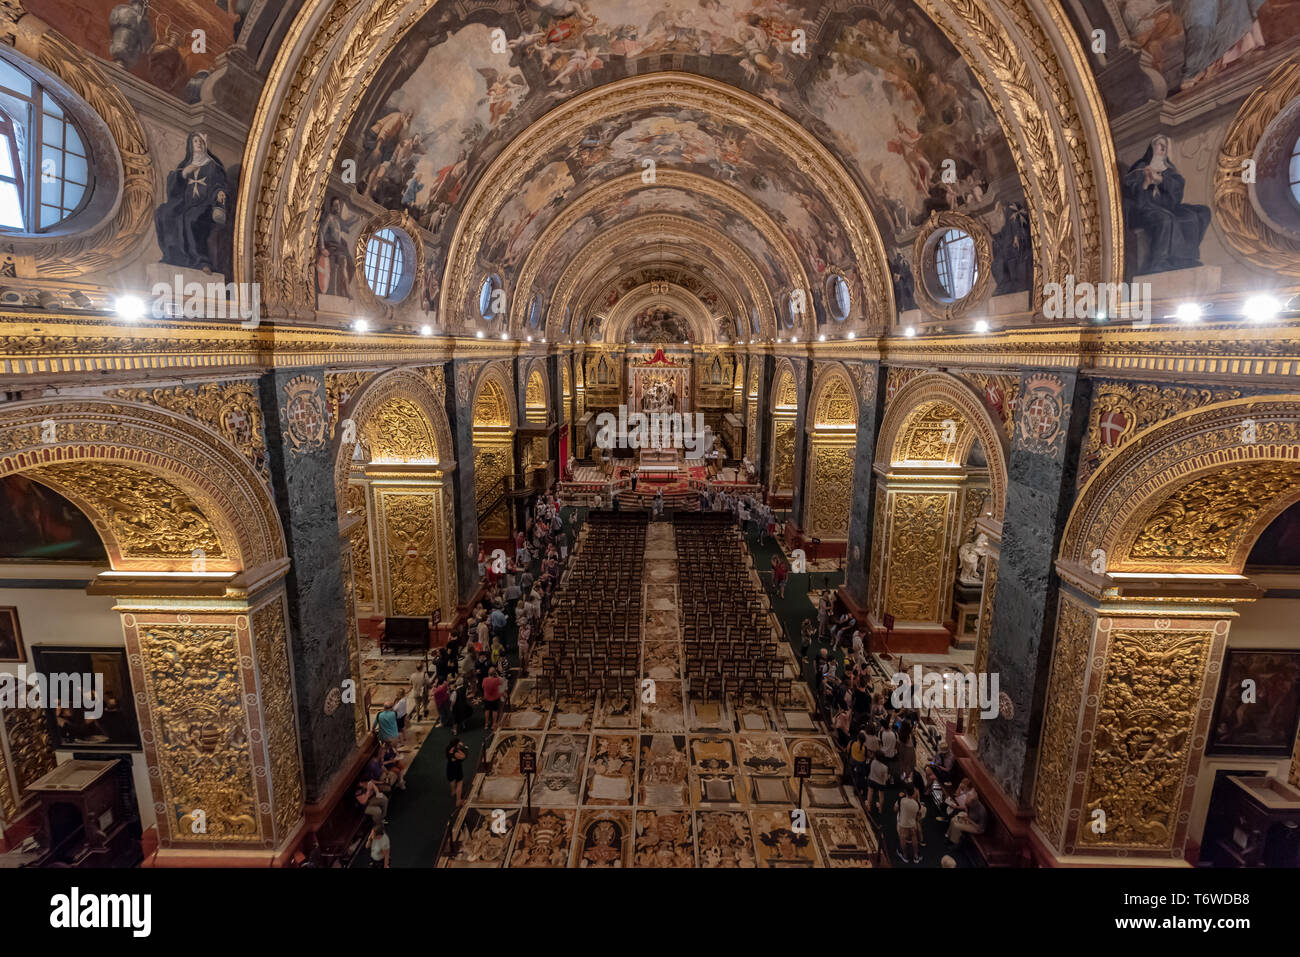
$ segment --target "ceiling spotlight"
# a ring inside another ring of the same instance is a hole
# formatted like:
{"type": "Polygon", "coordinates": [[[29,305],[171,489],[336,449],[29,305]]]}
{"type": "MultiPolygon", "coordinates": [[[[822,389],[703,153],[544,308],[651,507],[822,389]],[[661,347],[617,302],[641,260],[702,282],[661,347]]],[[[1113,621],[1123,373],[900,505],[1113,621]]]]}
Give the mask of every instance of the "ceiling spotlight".
{"type": "Polygon", "coordinates": [[[118,317],[126,321],[135,322],[145,317],[146,311],[145,303],[138,296],[129,295],[118,297],[115,302],[115,309],[118,317]]]}
{"type": "Polygon", "coordinates": [[[904,329],[904,335],[907,337],[913,337],[916,335],[916,331],[914,327],[909,326],[904,329]]]}
{"type": "Polygon", "coordinates": [[[975,321],[974,330],[976,333],[983,334],[989,332],[989,323],[983,319],[975,321]]]}
{"type": "Polygon", "coordinates": [[[509,338],[508,333],[504,332],[502,332],[500,337],[503,341],[508,339],[509,338]]]}
{"type": "Polygon", "coordinates": [[[827,338],[825,333],[823,333],[818,335],[818,341],[825,342],[827,338]]]}
{"type": "Polygon", "coordinates": [[[1261,294],[1250,297],[1243,306],[1243,313],[1246,319],[1252,322],[1269,322],[1276,318],[1281,311],[1281,305],[1277,299],[1270,295],[1261,294]]]}
{"type": "Polygon", "coordinates": [[[547,341],[547,340],[544,336],[541,340],[541,341],[544,345],[547,341]]]}
{"type": "Polygon", "coordinates": [[[684,346],[688,346],[689,344],[689,340],[683,340],[682,345],[684,346]]]}
{"type": "Polygon", "coordinates": [[[369,324],[367,320],[360,318],[353,320],[352,327],[352,331],[359,333],[365,333],[369,331],[369,324]]]}
{"type": "Polygon", "coordinates": [[[783,338],[782,337],[778,337],[777,339],[777,343],[780,344],[784,342],[783,338]]]}
{"type": "Polygon", "coordinates": [[[851,340],[855,339],[856,335],[855,332],[851,331],[847,333],[847,338],[851,340]]]}
{"type": "Polygon", "coordinates": [[[482,329],[476,331],[476,338],[484,338],[484,333],[482,329]]]}
{"type": "Polygon", "coordinates": [[[433,333],[433,328],[430,324],[425,324],[420,327],[420,334],[423,336],[431,336],[433,333]]]}
{"type": "Polygon", "coordinates": [[[527,335],[526,337],[526,341],[531,343],[533,341],[533,337],[531,335],[527,335]]]}
{"type": "Polygon", "coordinates": [[[797,336],[792,336],[790,340],[792,344],[799,342],[797,336]]]}
{"type": "Polygon", "coordinates": [[[1184,302],[1178,306],[1175,312],[1175,317],[1180,321],[1186,323],[1191,323],[1199,321],[1202,315],[1202,308],[1199,304],[1191,302],[1184,302]]]}

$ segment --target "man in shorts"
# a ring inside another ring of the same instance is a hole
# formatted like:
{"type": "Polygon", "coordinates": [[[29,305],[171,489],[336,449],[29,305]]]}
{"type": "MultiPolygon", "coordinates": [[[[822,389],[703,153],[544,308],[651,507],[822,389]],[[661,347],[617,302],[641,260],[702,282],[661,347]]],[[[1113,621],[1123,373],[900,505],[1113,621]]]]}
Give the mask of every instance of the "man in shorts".
{"type": "Polygon", "coordinates": [[[897,854],[904,863],[909,862],[908,847],[911,849],[910,863],[920,863],[919,846],[919,835],[920,821],[925,811],[919,800],[915,786],[908,783],[897,803],[897,828],[899,844],[897,854]]]}
{"type": "Polygon", "coordinates": [[[499,720],[502,704],[503,681],[498,675],[496,667],[491,667],[482,682],[483,700],[485,723],[485,734],[490,734],[499,720]]]}

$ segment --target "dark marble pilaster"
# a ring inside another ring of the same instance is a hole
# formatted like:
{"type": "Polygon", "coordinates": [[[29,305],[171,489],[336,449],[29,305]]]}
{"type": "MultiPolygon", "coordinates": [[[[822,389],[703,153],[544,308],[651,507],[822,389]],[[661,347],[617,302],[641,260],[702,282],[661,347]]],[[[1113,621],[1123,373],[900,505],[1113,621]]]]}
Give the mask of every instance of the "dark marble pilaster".
{"type": "Polygon", "coordinates": [[[352,673],[337,507],[334,491],[334,451],[328,439],[327,404],[323,369],[270,372],[259,379],[259,399],[265,419],[271,483],[292,563],[285,582],[293,663],[293,675],[307,802],[321,798],[331,778],[355,748],[352,708],[340,707],[326,714],[326,701],[331,691],[339,691],[345,678],[360,679],[352,673]]]}
{"type": "Polygon", "coordinates": [[[809,412],[808,406],[810,401],[812,382],[812,364],[809,359],[791,359],[796,383],[797,409],[795,419],[795,433],[792,500],[791,513],[793,519],[801,528],[806,526],[804,518],[805,486],[807,478],[808,439],[806,425],[809,412]]]}
{"type": "Polygon", "coordinates": [[[755,468],[760,483],[765,482],[770,464],[773,426],[771,411],[771,389],[775,371],[775,358],[770,355],[758,355],[753,358],[759,363],[759,377],[757,393],[758,412],[757,419],[758,437],[757,435],[755,468]]]}
{"type": "Polygon", "coordinates": [[[1000,550],[997,588],[988,655],[988,672],[998,675],[1000,691],[1008,696],[1011,709],[980,723],[979,754],[982,763],[1013,803],[1029,808],[1051,656],[1060,583],[1053,564],[1071,505],[1080,441],[1087,422],[1092,384],[1073,373],[1025,372],[1022,376],[1010,455],[1007,497],[1000,550]]]}
{"type": "Polygon", "coordinates": [[[479,583],[477,562],[478,542],[477,511],[475,489],[472,407],[474,379],[482,362],[471,363],[464,360],[455,360],[447,364],[446,379],[450,386],[446,391],[448,421],[451,427],[453,448],[457,466],[452,478],[452,495],[456,519],[455,540],[457,561],[458,603],[465,604],[475,592],[479,583]]]}
{"type": "Polygon", "coordinates": [[[844,596],[858,608],[866,608],[874,501],[873,485],[876,438],[884,407],[883,375],[879,362],[846,363],[858,392],[858,423],[854,470],[854,483],[849,515],[848,550],[844,589],[844,596]]]}

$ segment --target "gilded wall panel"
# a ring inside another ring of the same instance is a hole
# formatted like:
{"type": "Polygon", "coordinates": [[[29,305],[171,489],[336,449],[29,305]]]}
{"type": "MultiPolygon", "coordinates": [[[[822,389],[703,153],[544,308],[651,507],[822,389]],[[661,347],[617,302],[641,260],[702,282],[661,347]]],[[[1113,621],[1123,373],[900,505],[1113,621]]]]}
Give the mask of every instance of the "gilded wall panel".
{"type": "Polygon", "coordinates": [[[355,593],[354,599],[358,608],[376,609],[374,580],[372,565],[369,510],[367,506],[367,486],[363,483],[355,482],[348,485],[345,492],[345,508],[351,514],[360,516],[361,520],[350,533],[350,552],[355,593]]]}
{"type": "Polygon", "coordinates": [[[879,621],[885,612],[882,582],[887,579],[886,567],[888,523],[886,519],[887,505],[887,495],[883,484],[877,484],[875,492],[868,589],[868,599],[871,616],[879,621]]]}
{"type": "MultiPolygon", "coordinates": [[[[998,579],[998,559],[991,554],[985,558],[985,570],[973,669],[975,674],[979,675],[988,672],[989,642],[995,605],[998,579]]],[[[968,710],[966,735],[978,743],[982,716],[978,707],[973,707],[968,710]]]]}
{"type": "Polygon", "coordinates": [[[258,805],[234,624],[194,624],[183,614],[173,623],[140,623],[138,637],[147,713],[147,751],[152,752],[151,773],[157,768],[156,793],[161,792],[158,814],[166,842],[251,843],[270,838],[261,833],[258,805]],[[205,811],[206,832],[195,833],[195,810],[205,811]]]}
{"type": "Polygon", "coordinates": [[[810,449],[811,500],[810,504],[809,535],[826,540],[840,540],[848,538],[849,512],[852,501],[854,477],[855,444],[820,441],[814,437],[810,449]]]}
{"type": "Polygon", "coordinates": [[[778,417],[774,419],[772,444],[773,454],[771,487],[778,491],[789,491],[793,489],[795,440],[795,424],[792,418],[778,417]]]}
{"type": "MultiPolygon", "coordinates": [[[[502,480],[513,474],[513,454],[511,442],[508,438],[503,442],[481,443],[477,435],[474,446],[475,506],[480,512],[502,492],[502,480]]],[[[487,537],[501,537],[508,534],[508,518],[505,505],[492,510],[491,515],[483,516],[480,525],[480,535],[487,537]]]]}
{"type": "Polygon", "coordinates": [[[391,614],[399,616],[425,616],[441,605],[438,571],[439,557],[439,529],[442,513],[439,501],[441,492],[416,492],[403,490],[382,492],[380,498],[383,517],[391,614]]]}
{"type": "Polygon", "coordinates": [[[940,622],[942,611],[948,517],[955,493],[939,492],[899,492],[890,490],[887,497],[890,524],[886,610],[900,621],[940,622]]]}
{"type": "Polygon", "coordinates": [[[1197,729],[1215,635],[1208,629],[1182,630],[1170,627],[1168,622],[1153,621],[1149,626],[1117,624],[1109,636],[1076,841],[1081,850],[1112,848],[1167,851],[1174,847],[1179,812],[1188,795],[1189,760],[1203,749],[1204,728],[1197,729]],[[1105,828],[1091,826],[1097,810],[1104,812],[1105,828]]]}
{"type": "Polygon", "coordinates": [[[1059,848],[1063,840],[1072,783],[1087,668],[1090,660],[1095,619],[1091,611],[1077,602],[1063,597],[1058,612],[1056,639],[1046,701],[1038,767],[1034,790],[1034,808],[1040,830],[1059,848]]]}
{"type": "Polygon", "coordinates": [[[252,615],[253,635],[257,663],[259,695],[271,782],[276,844],[284,843],[303,814],[304,795],[283,599],[278,598],[263,606],[252,615]]]}

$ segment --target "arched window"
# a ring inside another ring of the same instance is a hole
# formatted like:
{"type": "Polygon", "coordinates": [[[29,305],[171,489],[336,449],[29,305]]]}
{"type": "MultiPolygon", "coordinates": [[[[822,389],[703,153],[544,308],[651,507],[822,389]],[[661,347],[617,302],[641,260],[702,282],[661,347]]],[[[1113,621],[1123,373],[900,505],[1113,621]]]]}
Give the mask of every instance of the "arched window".
{"type": "Polygon", "coordinates": [[[709,375],[709,384],[723,384],[723,374],[722,365],[719,357],[715,357],[711,365],[709,375]]]}
{"type": "Polygon", "coordinates": [[[956,300],[964,298],[974,286],[977,276],[977,260],[974,240],[967,232],[957,229],[947,229],[935,248],[935,266],[939,285],[949,299],[956,300]]]}
{"type": "Polygon", "coordinates": [[[613,372],[605,357],[601,356],[598,363],[596,371],[596,380],[597,384],[614,384],[613,372]]]}
{"type": "Polygon", "coordinates": [[[83,207],[91,193],[92,176],[83,133],[52,93],[8,61],[0,58],[0,228],[31,233],[45,232],[67,219],[83,207]]]}

